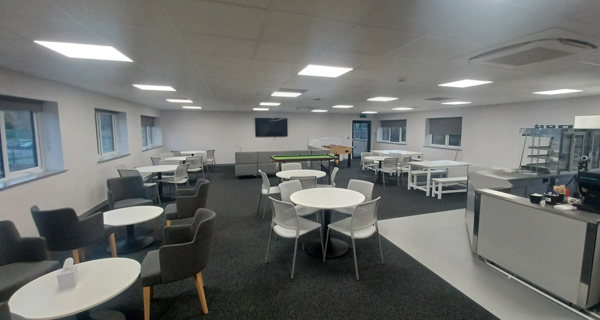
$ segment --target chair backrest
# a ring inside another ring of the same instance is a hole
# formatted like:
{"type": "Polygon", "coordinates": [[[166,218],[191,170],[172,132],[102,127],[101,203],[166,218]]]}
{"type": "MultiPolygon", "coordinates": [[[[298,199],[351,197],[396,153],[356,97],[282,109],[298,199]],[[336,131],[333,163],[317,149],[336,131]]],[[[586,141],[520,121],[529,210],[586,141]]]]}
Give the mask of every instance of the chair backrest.
{"type": "Polygon", "coordinates": [[[209,149],[211,150],[206,150],[206,157],[205,161],[212,162],[216,161],[214,157],[215,149],[209,149]]]}
{"type": "Polygon", "coordinates": [[[177,214],[177,218],[181,219],[190,217],[194,216],[197,209],[206,207],[208,192],[210,184],[210,181],[202,179],[198,179],[195,184],[194,188],[188,189],[178,189],[176,199],[177,214]]]}
{"type": "Polygon", "coordinates": [[[278,225],[284,228],[291,229],[299,230],[299,218],[295,209],[294,205],[290,202],[282,201],[270,197],[273,209],[272,225],[278,225]]]}
{"type": "Polygon", "coordinates": [[[398,167],[407,168],[408,168],[408,161],[409,163],[412,159],[412,156],[408,155],[402,155],[399,159],[398,163],[398,167]]]}
{"type": "Polygon", "coordinates": [[[188,172],[187,174],[188,166],[190,164],[185,163],[187,164],[182,164],[178,165],[174,174],[174,179],[175,181],[180,180],[187,180],[188,178],[188,172]]]}
{"type": "Polygon", "coordinates": [[[175,156],[172,152],[168,152],[166,153],[160,153],[160,158],[164,160],[166,158],[175,156]]]}
{"type": "Polygon", "coordinates": [[[351,219],[351,230],[360,230],[374,225],[377,221],[377,212],[381,197],[358,204],[355,208],[354,212],[351,219]]]}
{"type": "Polygon", "coordinates": [[[118,172],[120,177],[131,176],[141,176],[140,172],[138,170],[134,169],[129,169],[117,168],[118,172]]]}
{"type": "Polygon", "coordinates": [[[285,202],[290,202],[290,197],[294,192],[302,190],[302,186],[300,181],[296,180],[288,180],[290,181],[286,181],[279,184],[280,190],[281,200],[285,202]]]}
{"type": "Polygon", "coordinates": [[[160,159],[161,161],[160,157],[150,157],[152,164],[153,165],[159,165],[160,159]]]}
{"type": "Polygon", "coordinates": [[[183,232],[182,228],[186,228],[189,234],[187,242],[163,245],[159,250],[159,259],[161,274],[161,282],[165,283],[180,280],[195,275],[206,267],[209,255],[211,241],[214,231],[216,213],[210,209],[204,208],[200,208],[195,211],[193,222],[189,225],[178,225],[165,227],[164,232],[166,236],[170,228],[174,228],[178,233],[183,232]]]}
{"type": "Polygon", "coordinates": [[[384,159],[382,164],[382,168],[396,168],[398,163],[398,158],[393,157],[389,157],[384,159]]]}
{"type": "Polygon", "coordinates": [[[270,188],[270,181],[267,175],[262,170],[258,169],[258,171],[261,176],[262,180],[262,184],[261,189],[266,191],[268,192],[270,188]]]}
{"type": "Polygon", "coordinates": [[[203,157],[201,156],[189,156],[191,157],[186,157],[186,162],[188,165],[188,170],[193,169],[202,169],[203,167],[203,157]]]}
{"type": "Polygon", "coordinates": [[[181,156],[181,151],[173,150],[171,150],[171,153],[175,156],[181,156]]]}
{"type": "Polygon", "coordinates": [[[297,162],[289,162],[287,163],[281,163],[281,171],[292,170],[301,170],[302,168],[302,167],[301,163],[297,162]]]}
{"type": "Polygon", "coordinates": [[[338,167],[334,167],[334,168],[331,173],[330,180],[331,180],[331,184],[334,188],[336,186],[335,181],[336,176],[339,170],[339,168],[338,167]]]}
{"type": "Polygon", "coordinates": [[[372,152],[362,152],[360,153],[361,157],[361,163],[364,163],[369,162],[368,160],[364,159],[366,156],[371,156],[372,154],[372,152]]]}
{"type": "Polygon", "coordinates": [[[302,188],[302,189],[315,188],[317,185],[317,177],[315,176],[293,176],[289,178],[291,179],[289,180],[296,180],[300,181],[302,188]]]}
{"type": "Polygon", "coordinates": [[[21,237],[13,222],[9,220],[0,221],[0,266],[4,265],[18,261],[21,261],[20,257],[21,251],[18,244],[19,244],[21,237]]]}
{"type": "Polygon", "coordinates": [[[365,201],[370,201],[372,198],[372,196],[374,185],[372,182],[361,180],[355,179],[351,179],[349,182],[347,189],[353,190],[359,192],[365,196],[365,201]]]}
{"type": "Polygon", "coordinates": [[[166,160],[163,159],[159,160],[159,165],[179,165],[180,163],[180,161],[176,160],[166,160]]]}
{"type": "Polygon", "coordinates": [[[74,209],[70,208],[62,208],[50,210],[41,210],[35,205],[30,208],[30,210],[34,221],[40,236],[46,239],[48,249],[52,251],[59,251],[76,249],[87,245],[104,236],[104,226],[102,216],[99,214],[98,218],[94,217],[97,222],[93,223],[90,221],[84,225],[80,224],[80,221],[74,209]]]}
{"type": "Polygon", "coordinates": [[[125,199],[140,198],[146,198],[146,191],[144,187],[144,183],[142,177],[139,175],[136,176],[127,176],[116,178],[108,178],[107,183],[109,206],[112,209],[115,202],[125,199]]]}

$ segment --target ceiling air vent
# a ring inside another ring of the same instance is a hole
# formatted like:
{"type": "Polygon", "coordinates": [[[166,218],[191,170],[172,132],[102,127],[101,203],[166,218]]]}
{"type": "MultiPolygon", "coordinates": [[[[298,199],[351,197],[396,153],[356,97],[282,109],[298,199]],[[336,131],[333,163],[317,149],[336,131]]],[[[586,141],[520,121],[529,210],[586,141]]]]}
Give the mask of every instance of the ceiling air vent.
{"type": "Polygon", "coordinates": [[[443,97],[434,97],[430,98],[426,98],[425,100],[438,101],[442,101],[454,99],[455,98],[443,97]]]}

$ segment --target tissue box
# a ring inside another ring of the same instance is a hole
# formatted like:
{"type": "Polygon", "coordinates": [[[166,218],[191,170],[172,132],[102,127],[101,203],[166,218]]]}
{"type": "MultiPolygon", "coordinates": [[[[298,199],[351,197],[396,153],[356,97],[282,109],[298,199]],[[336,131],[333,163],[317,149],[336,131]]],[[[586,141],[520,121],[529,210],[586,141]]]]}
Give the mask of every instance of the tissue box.
{"type": "Polygon", "coordinates": [[[59,288],[59,290],[61,290],[75,287],[78,281],[78,277],[76,265],[71,268],[67,269],[62,269],[57,272],[57,276],[59,288]]]}

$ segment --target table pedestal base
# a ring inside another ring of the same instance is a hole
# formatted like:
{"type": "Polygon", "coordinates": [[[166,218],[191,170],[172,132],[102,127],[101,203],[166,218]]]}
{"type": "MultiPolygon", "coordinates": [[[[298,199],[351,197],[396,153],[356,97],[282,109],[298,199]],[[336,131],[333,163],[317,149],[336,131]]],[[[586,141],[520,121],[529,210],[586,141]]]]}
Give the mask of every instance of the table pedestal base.
{"type": "Polygon", "coordinates": [[[87,311],[77,314],[76,317],[77,320],[126,320],[126,317],[121,312],[113,310],[99,310],[97,311],[93,311],[91,312],[87,311]]]}
{"type": "MultiPolygon", "coordinates": [[[[149,246],[154,242],[154,238],[150,236],[136,236],[134,230],[134,226],[130,224],[127,228],[127,237],[123,240],[117,241],[116,245],[117,249],[117,254],[124,254],[138,251],[149,246]]],[[[110,248],[108,248],[107,251],[110,252],[110,248]]]]}
{"type": "MultiPolygon", "coordinates": [[[[328,259],[340,257],[345,255],[349,251],[349,247],[348,243],[340,239],[330,237],[329,242],[327,246],[327,250],[326,257],[328,259]]],[[[311,239],[305,245],[305,249],[308,254],[315,257],[322,259],[323,255],[322,254],[321,244],[320,240],[316,239],[311,239]]]]}

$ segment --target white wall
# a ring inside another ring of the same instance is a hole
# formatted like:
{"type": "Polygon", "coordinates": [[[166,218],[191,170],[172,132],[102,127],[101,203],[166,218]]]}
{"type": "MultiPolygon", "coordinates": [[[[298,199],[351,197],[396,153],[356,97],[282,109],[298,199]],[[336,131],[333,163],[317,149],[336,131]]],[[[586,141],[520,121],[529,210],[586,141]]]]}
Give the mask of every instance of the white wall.
{"type": "MultiPolygon", "coordinates": [[[[476,167],[489,167],[518,168],[524,139],[519,134],[519,128],[530,128],[537,124],[573,124],[574,116],[600,114],[600,98],[596,97],[575,98],[543,101],[531,103],[524,103],[478,107],[459,108],[445,111],[417,112],[381,116],[378,120],[397,119],[407,119],[407,145],[402,145],[379,143],[375,143],[373,149],[404,149],[424,152],[426,159],[434,160],[441,159],[455,159],[470,162],[476,167]],[[427,118],[442,117],[458,117],[462,117],[462,147],[458,154],[455,150],[439,149],[424,146],[425,124],[427,118]]],[[[379,125],[376,120],[373,124],[374,132],[379,125]]],[[[371,141],[376,141],[374,135],[371,141]]]]}
{"type": "Polygon", "coordinates": [[[116,165],[123,164],[129,167],[150,164],[149,157],[160,152],[160,148],[144,152],[141,151],[141,129],[140,115],[159,116],[157,110],[110,97],[6,70],[0,68],[0,94],[57,102],[58,106],[65,172],[5,189],[0,190],[0,220],[13,220],[22,235],[36,235],[37,231],[33,222],[29,209],[33,205],[37,205],[42,209],[50,209],[64,207],[72,207],[80,214],[106,200],[106,178],[117,176],[116,165]],[[99,108],[127,113],[127,124],[130,155],[119,159],[98,163],[95,125],[94,108],[99,108]]]}
{"type": "Polygon", "coordinates": [[[235,160],[234,155],[236,151],[287,150],[307,149],[309,138],[336,137],[341,137],[344,144],[351,144],[352,120],[358,119],[358,115],[279,113],[275,115],[266,113],[246,112],[239,113],[223,112],[191,111],[162,111],[160,119],[160,125],[163,131],[163,144],[172,150],[201,149],[215,149],[215,156],[217,164],[233,164],[235,160]],[[288,137],[255,137],[254,117],[286,117],[288,122],[288,137]]]}

